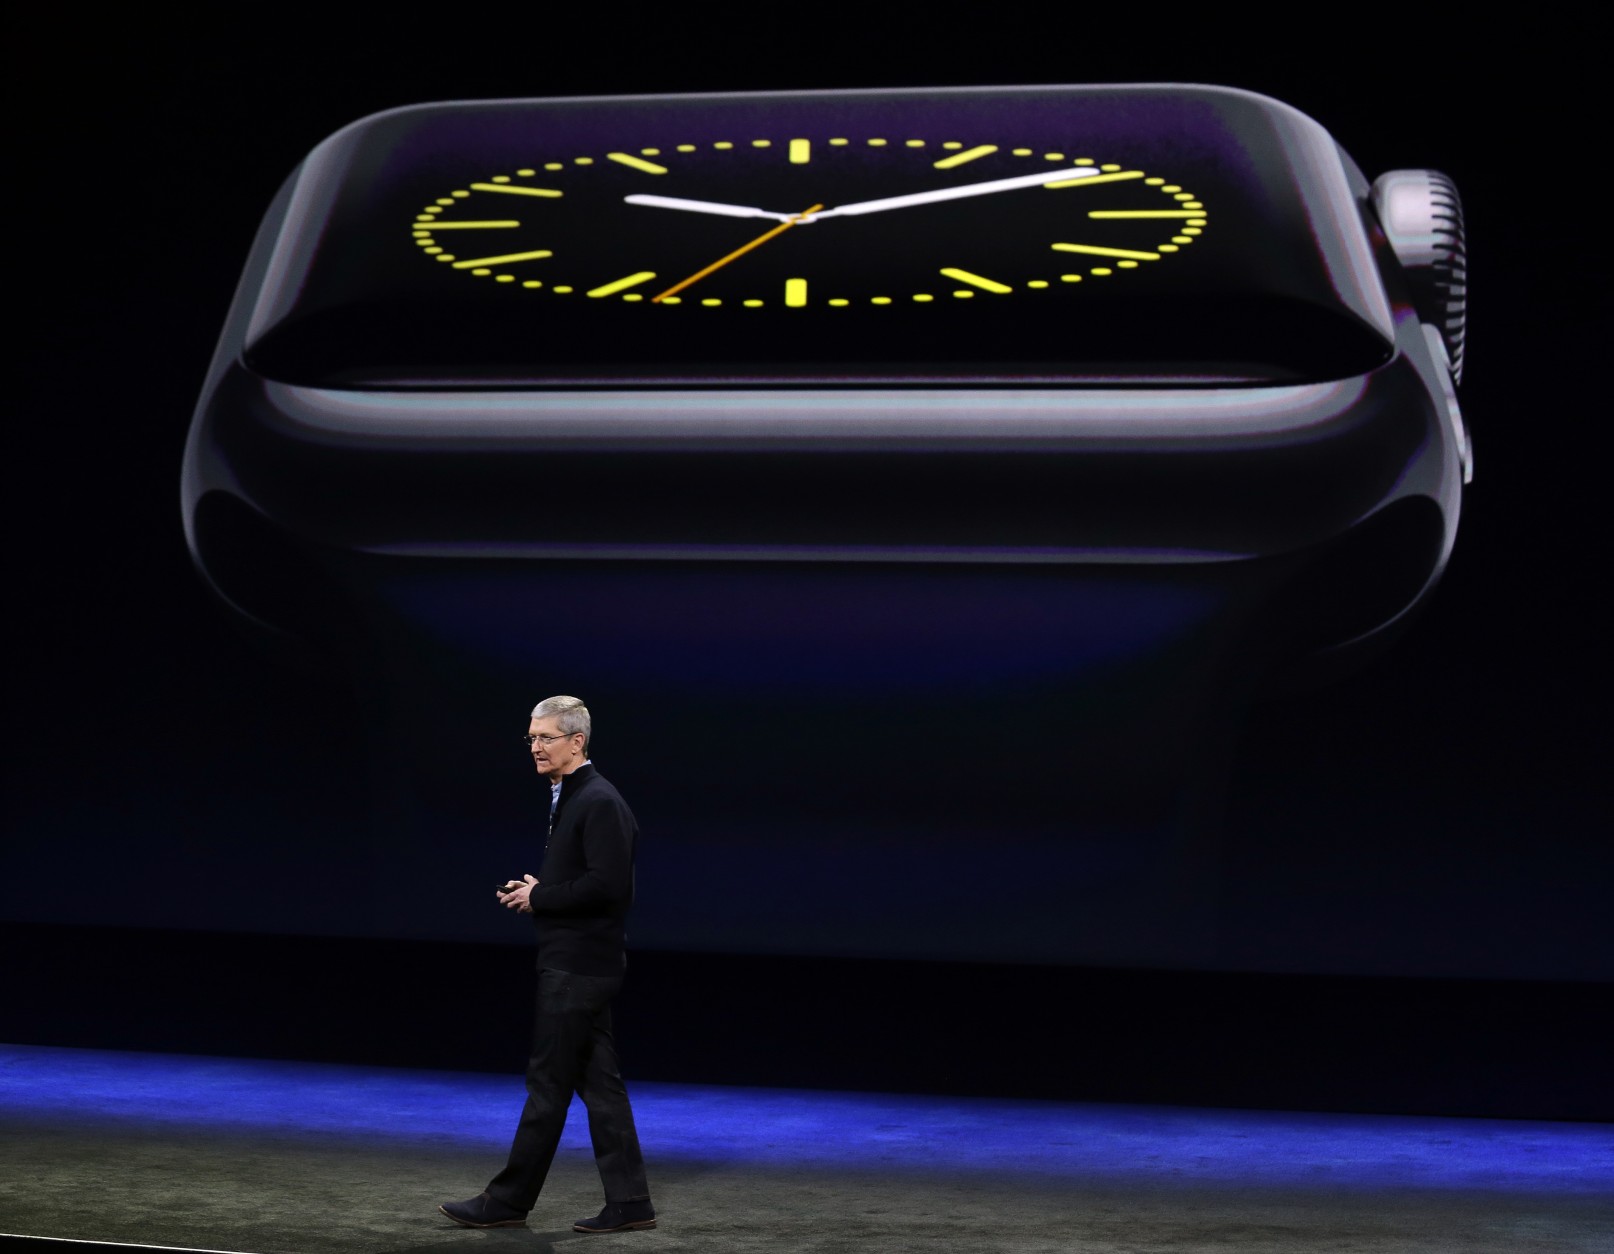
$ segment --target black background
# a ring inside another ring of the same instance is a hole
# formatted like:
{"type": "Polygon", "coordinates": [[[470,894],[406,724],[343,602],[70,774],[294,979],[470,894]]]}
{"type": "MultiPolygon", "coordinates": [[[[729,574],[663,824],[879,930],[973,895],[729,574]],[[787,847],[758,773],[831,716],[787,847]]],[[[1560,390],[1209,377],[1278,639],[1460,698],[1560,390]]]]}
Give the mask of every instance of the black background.
{"type": "MultiPolygon", "coordinates": [[[[1609,979],[1605,660],[1602,355],[1606,339],[1595,181],[1578,144],[1603,116],[1570,49],[1523,30],[1421,29],[1359,14],[1349,34],[1233,26],[1209,11],[1191,28],[1160,16],[1102,29],[1001,7],[944,20],[929,7],[858,8],[855,13],[818,9],[563,20],[544,10],[462,16],[452,29],[390,11],[373,30],[236,19],[232,27],[139,24],[79,31],[52,20],[22,33],[32,88],[20,113],[22,186],[11,200],[15,366],[23,376],[10,410],[12,746],[7,758],[9,918],[88,925],[127,918],[117,860],[161,861],[192,886],[204,921],[253,891],[270,852],[240,837],[242,825],[295,832],[304,807],[363,804],[350,785],[367,729],[321,680],[267,669],[191,572],[180,528],[177,467],[193,404],[257,221],[286,173],[325,135],[370,111],[424,100],[503,96],[1077,81],[1202,81],[1262,90],[1319,119],[1368,173],[1428,164],[1454,177],[1468,209],[1471,279],[1470,356],[1462,394],[1478,464],[1444,586],[1398,648],[1350,683],[1261,708],[1246,727],[1228,818],[1253,834],[1224,875],[1267,930],[1249,969],[1548,981],[1609,979]]],[[[311,859],[274,873],[275,890],[362,894],[363,886],[323,883],[311,859]]]]}

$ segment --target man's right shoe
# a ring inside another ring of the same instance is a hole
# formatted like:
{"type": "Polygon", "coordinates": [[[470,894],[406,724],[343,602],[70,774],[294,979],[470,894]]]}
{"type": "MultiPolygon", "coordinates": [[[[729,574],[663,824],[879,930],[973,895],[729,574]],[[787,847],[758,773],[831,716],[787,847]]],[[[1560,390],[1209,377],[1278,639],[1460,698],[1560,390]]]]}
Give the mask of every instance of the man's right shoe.
{"type": "Polygon", "coordinates": [[[607,1203],[598,1216],[577,1220],[573,1226],[573,1231],[596,1234],[634,1230],[654,1229],[657,1225],[654,1208],[648,1199],[621,1203],[607,1203]]]}
{"type": "Polygon", "coordinates": [[[493,1198],[485,1192],[465,1201],[445,1203],[438,1209],[449,1218],[460,1225],[473,1228],[517,1227],[525,1225],[527,1212],[515,1209],[493,1198]]]}

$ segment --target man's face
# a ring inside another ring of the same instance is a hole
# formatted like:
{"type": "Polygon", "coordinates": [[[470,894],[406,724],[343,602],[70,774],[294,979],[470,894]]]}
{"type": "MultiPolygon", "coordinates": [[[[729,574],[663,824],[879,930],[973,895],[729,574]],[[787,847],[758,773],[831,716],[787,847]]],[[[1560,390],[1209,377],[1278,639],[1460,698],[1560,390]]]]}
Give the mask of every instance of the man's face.
{"type": "Polygon", "coordinates": [[[552,716],[529,721],[529,735],[533,737],[531,752],[536,770],[553,782],[574,770],[584,762],[583,744],[585,740],[580,732],[567,736],[561,732],[558,717],[552,716]],[[550,738],[546,743],[544,737],[550,738]]]}

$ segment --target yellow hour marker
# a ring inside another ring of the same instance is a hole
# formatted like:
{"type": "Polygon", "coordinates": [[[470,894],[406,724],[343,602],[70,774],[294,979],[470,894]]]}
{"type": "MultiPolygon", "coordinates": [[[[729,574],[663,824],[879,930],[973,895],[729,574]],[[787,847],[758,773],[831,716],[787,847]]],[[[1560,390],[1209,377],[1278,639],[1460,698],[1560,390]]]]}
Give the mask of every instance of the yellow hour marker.
{"type": "Polygon", "coordinates": [[[588,297],[599,298],[611,296],[648,281],[656,277],[655,272],[638,272],[587,291],[588,297]]]}
{"type": "Polygon", "coordinates": [[[546,250],[534,250],[532,251],[471,259],[455,262],[453,268],[458,269],[514,263],[551,257],[553,252],[546,250]]]}
{"type": "Polygon", "coordinates": [[[443,221],[439,220],[432,223],[430,228],[434,231],[446,229],[454,230],[459,229],[498,229],[517,228],[522,224],[515,220],[457,220],[443,221]]]}
{"type": "Polygon", "coordinates": [[[944,268],[939,272],[944,276],[986,291],[999,294],[1007,293],[1013,290],[1009,285],[957,268],[944,268]]]}
{"type": "Polygon", "coordinates": [[[608,159],[625,166],[645,173],[659,175],[667,173],[668,168],[630,154],[619,152],[612,152],[607,154],[608,159]]]}
{"type": "Polygon", "coordinates": [[[810,140],[803,138],[796,138],[789,141],[788,152],[788,159],[790,164],[806,164],[810,163],[811,147],[810,140]]]}
{"type": "Polygon", "coordinates": [[[796,308],[804,307],[808,304],[807,287],[807,280],[800,278],[786,279],[785,288],[785,306],[796,308]]]}
{"type": "Polygon", "coordinates": [[[503,184],[487,183],[472,183],[471,190],[547,198],[557,198],[563,195],[561,191],[547,188],[523,187],[503,184]]]}
{"type": "Polygon", "coordinates": [[[1095,219],[1190,219],[1204,217],[1204,210],[1110,210],[1108,211],[1090,211],[1088,217],[1095,219]]]}
{"type": "Polygon", "coordinates": [[[1055,243],[1050,246],[1055,251],[1114,258],[1122,258],[1136,261],[1141,260],[1159,260],[1159,253],[1068,243],[1055,243]]]}
{"type": "Polygon", "coordinates": [[[989,144],[982,144],[954,154],[939,160],[933,163],[935,169],[951,169],[989,155],[998,151],[998,146],[989,144]]]}
{"type": "Polygon", "coordinates": [[[1044,185],[1053,188],[1061,188],[1079,186],[1087,186],[1145,178],[1144,172],[1138,170],[1111,173],[1089,174],[1076,179],[1053,182],[1044,185]]]}

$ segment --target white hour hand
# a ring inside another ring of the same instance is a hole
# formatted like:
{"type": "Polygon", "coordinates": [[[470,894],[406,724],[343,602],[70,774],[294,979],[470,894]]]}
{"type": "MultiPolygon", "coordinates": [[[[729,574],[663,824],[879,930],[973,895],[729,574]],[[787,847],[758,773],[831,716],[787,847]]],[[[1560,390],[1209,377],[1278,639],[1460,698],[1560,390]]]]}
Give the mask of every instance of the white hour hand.
{"type": "Polygon", "coordinates": [[[793,215],[773,212],[754,207],[692,199],[662,196],[650,194],[634,194],[624,197],[626,203],[645,206],[743,218],[762,218],[788,222],[793,215]]]}
{"type": "Polygon", "coordinates": [[[837,216],[852,216],[1032,187],[1055,182],[1074,181],[1097,174],[1097,170],[1068,167],[1034,174],[961,185],[924,192],[859,202],[835,207],[814,215],[815,220],[837,216]]]}

